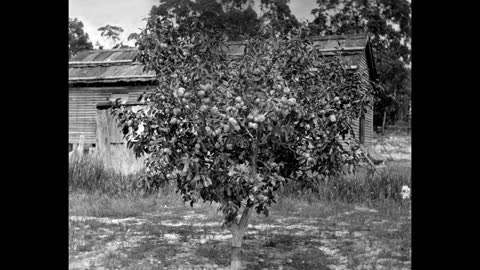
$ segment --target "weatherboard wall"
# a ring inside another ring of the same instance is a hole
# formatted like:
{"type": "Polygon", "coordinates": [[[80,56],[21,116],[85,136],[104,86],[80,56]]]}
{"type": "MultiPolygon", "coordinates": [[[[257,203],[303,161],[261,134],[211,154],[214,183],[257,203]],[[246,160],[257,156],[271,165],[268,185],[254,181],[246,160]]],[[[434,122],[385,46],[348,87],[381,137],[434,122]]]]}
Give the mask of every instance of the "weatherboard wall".
{"type": "Polygon", "coordinates": [[[146,87],[130,86],[132,87],[70,87],[69,90],[69,143],[74,144],[78,143],[80,135],[85,135],[85,144],[97,144],[96,104],[113,99],[120,98],[123,100],[134,101],[146,90],[146,87]]]}
{"type": "MultiPolygon", "coordinates": [[[[346,62],[347,65],[353,65],[357,66],[357,71],[360,76],[361,80],[361,86],[364,90],[368,90],[372,87],[370,82],[369,71],[366,58],[366,54],[364,52],[348,55],[343,58],[346,62]]],[[[373,137],[374,133],[373,128],[373,107],[372,105],[364,116],[364,128],[363,126],[364,140],[363,145],[371,145],[373,141],[373,137]]],[[[354,132],[353,136],[347,136],[345,140],[340,140],[344,147],[348,148],[348,141],[355,140],[360,140],[360,119],[354,119],[352,122],[352,128],[354,132]]]]}

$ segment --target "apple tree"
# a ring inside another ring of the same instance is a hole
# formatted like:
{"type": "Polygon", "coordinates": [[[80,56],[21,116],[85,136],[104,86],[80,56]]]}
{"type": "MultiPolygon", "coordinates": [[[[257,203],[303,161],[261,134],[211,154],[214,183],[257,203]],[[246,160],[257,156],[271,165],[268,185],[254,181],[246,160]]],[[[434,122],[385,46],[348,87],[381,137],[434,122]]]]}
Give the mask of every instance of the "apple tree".
{"type": "Polygon", "coordinates": [[[358,148],[354,143],[348,148],[343,147],[341,140],[353,134],[351,124],[370,103],[370,92],[360,87],[359,75],[348,70],[339,57],[325,57],[314,48],[313,44],[301,29],[288,34],[281,34],[270,29],[244,42],[244,55],[234,57],[229,54],[231,46],[221,32],[202,27],[201,23],[193,23],[188,32],[180,32],[168,18],[156,18],[154,23],[149,21],[139,37],[140,51],[139,58],[146,69],[156,71],[158,83],[155,90],[143,96],[148,108],[134,112],[123,105],[116,106],[113,112],[118,118],[130,148],[138,155],[148,154],[146,161],[146,176],[152,178],[165,175],[165,181],[175,181],[177,189],[185,201],[192,205],[198,201],[219,203],[224,219],[224,226],[232,232],[232,269],[240,269],[242,240],[253,212],[268,215],[270,206],[275,202],[279,188],[287,181],[314,181],[341,173],[347,164],[354,166],[359,163],[358,148]]]}

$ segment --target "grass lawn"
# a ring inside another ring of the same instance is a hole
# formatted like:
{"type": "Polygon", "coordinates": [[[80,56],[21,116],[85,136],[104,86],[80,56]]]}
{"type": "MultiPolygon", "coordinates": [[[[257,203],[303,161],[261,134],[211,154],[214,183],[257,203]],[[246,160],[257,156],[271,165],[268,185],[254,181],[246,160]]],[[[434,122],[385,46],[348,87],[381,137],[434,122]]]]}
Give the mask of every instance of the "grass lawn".
{"type": "MultiPolygon", "coordinates": [[[[168,193],[143,197],[126,196],[114,197],[102,194],[90,194],[79,192],[71,192],[69,198],[69,256],[70,262],[69,269],[228,269],[230,260],[230,232],[221,228],[222,217],[216,210],[218,205],[198,204],[193,208],[188,205],[184,205],[176,194],[168,193]]],[[[315,201],[302,199],[293,196],[281,197],[279,201],[272,209],[269,217],[253,215],[243,245],[243,257],[247,264],[247,269],[410,269],[411,251],[411,218],[409,201],[402,203],[387,201],[366,205],[350,203],[315,201]]]]}

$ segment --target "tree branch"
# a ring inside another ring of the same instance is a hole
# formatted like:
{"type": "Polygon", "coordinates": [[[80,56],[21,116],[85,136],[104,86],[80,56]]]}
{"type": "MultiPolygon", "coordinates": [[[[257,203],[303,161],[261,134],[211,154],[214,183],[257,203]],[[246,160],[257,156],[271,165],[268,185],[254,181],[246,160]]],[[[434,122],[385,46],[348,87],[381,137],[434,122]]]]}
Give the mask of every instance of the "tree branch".
{"type": "Polygon", "coordinates": [[[238,224],[239,228],[243,230],[245,230],[248,224],[248,221],[253,212],[254,211],[250,211],[251,209],[251,207],[246,207],[243,212],[240,220],[238,224]]]}

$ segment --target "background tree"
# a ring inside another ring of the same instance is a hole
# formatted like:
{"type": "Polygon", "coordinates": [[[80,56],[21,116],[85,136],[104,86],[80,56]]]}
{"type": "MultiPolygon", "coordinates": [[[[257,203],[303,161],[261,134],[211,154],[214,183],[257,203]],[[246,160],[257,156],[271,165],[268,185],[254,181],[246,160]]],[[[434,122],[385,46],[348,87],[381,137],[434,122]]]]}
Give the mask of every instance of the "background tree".
{"type": "Polygon", "coordinates": [[[118,26],[114,26],[107,24],[108,25],[98,28],[98,31],[101,32],[101,36],[107,41],[111,44],[110,48],[116,49],[125,47],[125,45],[123,45],[123,42],[120,42],[120,35],[124,32],[123,28],[122,28],[118,26]]]}
{"type": "Polygon", "coordinates": [[[261,9],[266,12],[262,17],[271,19],[272,28],[273,28],[284,33],[287,33],[293,29],[297,28],[301,25],[291,11],[289,7],[290,0],[261,0],[261,9]]]}
{"type": "Polygon", "coordinates": [[[190,25],[193,21],[194,17],[203,24],[205,28],[214,29],[226,33],[231,40],[241,40],[256,33],[259,23],[257,16],[251,5],[253,1],[243,0],[224,0],[220,1],[212,0],[201,0],[197,1],[185,0],[160,0],[159,6],[153,6],[150,12],[150,17],[162,17],[171,16],[179,26],[178,32],[190,31],[190,25]]]}
{"type": "Polygon", "coordinates": [[[228,36],[229,40],[237,41],[246,39],[257,34],[261,24],[261,20],[267,16],[271,19],[271,23],[274,28],[278,30],[282,29],[287,32],[294,28],[299,26],[299,22],[291,12],[288,4],[290,0],[257,0],[264,13],[260,19],[253,7],[255,0],[200,0],[196,1],[188,0],[160,0],[159,6],[153,6],[150,12],[150,17],[164,17],[171,16],[179,26],[178,31],[190,31],[190,26],[193,20],[199,20],[206,28],[215,29],[224,33],[228,36]]]}
{"type": "Polygon", "coordinates": [[[89,40],[88,34],[84,32],[83,26],[84,27],[83,23],[76,18],[73,19],[69,18],[69,58],[73,55],[75,55],[78,51],[83,50],[89,50],[93,49],[93,45],[92,44],[89,40]]]}
{"type": "Polygon", "coordinates": [[[232,232],[232,254],[231,269],[240,269],[242,240],[253,212],[268,215],[269,206],[275,202],[277,192],[285,181],[316,181],[342,173],[345,164],[358,165],[357,144],[345,150],[338,139],[354,133],[350,125],[369,105],[370,93],[362,88],[358,74],[349,72],[339,58],[324,58],[313,46],[310,40],[301,37],[304,29],[294,29],[286,34],[269,29],[273,24],[264,25],[267,31],[246,41],[245,54],[236,60],[228,57],[225,33],[204,25],[205,19],[198,15],[190,17],[190,30],[187,31],[166,16],[150,18],[138,39],[140,50],[139,60],[145,65],[145,69],[156,71],[158,87],[152,92],[142,97],[147,103],[147,109],[134,112],[121,105],[114,110],[129,145],[137,155],[150,154],[146,160],[147,178],[158,180],[158,176],[165,175],[164,181],[174,181],[181,197],[192,205],[200,200],[219,203],[224,218],[223,225],[232,232]]]}
{"type": "Polygon", "coordinates": [[[95,44],[95,45],[98,49],[99,50],[103,50],[103,44],[102,46],[98,40],[97,40],[95,44]]]}
{"type": "Polygon", "coordinates": [[[132,40],[135,41],[135,46],[139,45],[138,44],[138,42],[137,42],[140,37],[139,33],[131,33],[127,38],[128,41],[132,40]]]}
{"type": "Polygon", "coordinates": [[[382,125],[385,112],[387,117],[387,122],[393,124],[399,111],[406,115],[408,105],[411,95],[410,76],[411,52],[410,48],[411,36],[411,14],[410,3],[406,0],[317,0],[319,7],[311,11],[316,18],[310,26],[313,32],[324,35],[341,34],[357,34],[361,32],[367,32],[371,35],[373,49],[375,54],[376,64],[379,82],[384,90],[378,92],[374,109],[374,122],[376,126],[382,125]]]}

